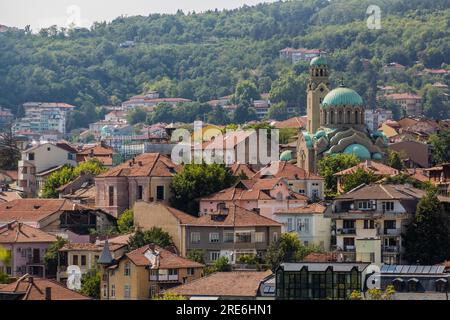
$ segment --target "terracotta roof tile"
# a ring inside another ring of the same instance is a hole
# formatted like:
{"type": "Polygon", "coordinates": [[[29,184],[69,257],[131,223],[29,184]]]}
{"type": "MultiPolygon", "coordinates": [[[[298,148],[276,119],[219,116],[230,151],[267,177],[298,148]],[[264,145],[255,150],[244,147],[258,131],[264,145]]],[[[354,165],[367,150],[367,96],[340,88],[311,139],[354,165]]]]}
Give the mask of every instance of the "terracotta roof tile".
{"type": "Polygon", "coordinates": [[[30,277],[29,275],[25,275],[16,281],[1,288],[0,292],[15,293],[22,293],[23,295],[22,300],[45,300],[45,296],[46,288],[51,288],[51,300],[88,300],[92,298],[90,298],[67,288],[61,284],[56,281],[47,279],[37,278],[30,277]]]}
{"type": "Polygon", "coordinates": [[[240,176],[238,175],[244,174],[248,177],[246,178],[251,178],[255,173],[250,167],[249,165],[241,163],[234,163],[230,169],[231,173],[235,176],[240,176]]]}
{"type": "Polygon", "coordinates": [[[56,236],[16,221],[14,221],[1,226],[0,227],[0,243],[52,243],[57,240],[56,236]]]}
{"type": "Polygon", "coordinates": [[[362,169],[367,172],[371,172],[375,175],[392,176],[398,175],[399,171],[398,170],[378,162],[374,161],[366,160],[350,168],[341,171],[334,174],[335,176],[339,176],[348,175],[354,173],[359,169],[362,169]]]}
{"type": "Polygon", "coordinates": [[[156,245],[147,245],[127,253],[126,252],[126,256],[136,265],[141,266],[147,266],[151,265],[150,269],[160,268],[167,269],[190,268],[199,268],[204,267],[204,265],[194,261],[179,256],[156,245]],[[145,255],[146,251],[150,251],[150,253],[159,253],[159,265],[152,265],[149,259],[145,255]]]}
{"type": "Polygon", "coordinates": [[[277,121],[274,123],[274,127],[278,129],[289,128],[293,128],[298,129],[307,127],[306,126],[307,121],[306,117],[293,117],[283,121],[277,121]]]}
{"type": "MultiPolygon", "coordinates": [[[[86,243],[68,243],[63,246],[59,251],[93,251],[100,252],[103,250],[104,244],[86,243]]],[[[115,251],[127,245],[128,244],[124,244],[110,243],[109,246],[110,251],[115,251]]]]}
{"type": "Polygon", "coordinates": [[[244,271],[240,271],[236,272],[218,272],[198,279],[186,284],[168,290],[166,291],[186,296],[216,296],[227,297],[256,297],[259,288],[262,281],[272,273],[269,271],[264,272],[244,271]]]}
{"type": "Polygon", "coordinates": [[[314,203],[308,205],[304,207],[297,207],[285,209],[282,209],[274,213],[277,214],[323,214],[325,211],[327,207],[325,205],[318,203],[314,203]]]}
{"type": "Polygon", "coordinates": [[[299,167],[294,164],[284,161],[275,161],[265,167],[255,174],[251,179],[264,179],[268,177],[280,178],[284,178],[288,180],[323,180],[323,178],[313,173],[307,171],[299,167]]]}

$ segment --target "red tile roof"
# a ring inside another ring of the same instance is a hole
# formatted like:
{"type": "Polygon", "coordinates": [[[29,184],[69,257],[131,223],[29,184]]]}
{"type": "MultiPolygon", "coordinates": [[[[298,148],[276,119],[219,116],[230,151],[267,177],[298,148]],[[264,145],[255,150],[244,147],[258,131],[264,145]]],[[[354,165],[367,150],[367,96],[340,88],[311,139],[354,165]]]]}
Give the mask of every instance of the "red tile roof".
{"type": "Polygon", "coordinates": [[[334,174],[336,176],[342,176],[351,174],[355,173],[358,169],[362,169],[367,172],[371,172],[375,175],[390,176],[394,176],[399,174],[398,170],[378,162],[369,160],[367,160],[360,163],[355,166],[341,171],[334,174]]]}
{"type": "MultiPolygon", "coordinates": [[[[90,243],[68,243],[63,246],[59,251],[89,251],[100,252],[103,250],[104,244],[98,243],[100,244],[90,243]]],[[[109,243],[109,248],[111,252],[113,252],[126,246],[128,244],[126,244],[109,243]]]]}
{"type": "Polygon", "coordinates": [[[299,167],[294,164],[284,161],[277,161],[270,164],[262,169],[251,178],[254,179],[264,179],[267,177],[284,178],[288,180],[323,180],[323,178],[313,173],[307,171],[299,167]]]}
{"type": "Polygon", "coordinates": [[[231,173],[235,176],[240,176],[238,175],[244,174],[248,177],[246,178],[251,178],[255,173],[250,167],[249,165],[235,162],[230,169],[231,173]]]}
{"type": "Polygon", "coordinates": [[[51,288],[51,300],[88,300],[92,298],[90,298],[67,288],[61,284],[56,281],[47,279],[37,278],[32,277],[28,275],[23,276],[16,281],[1,288],[0,292],[22,294],[21,300],[45,300],[45,296],[46,288],[51,288]]]}
{"type": "Polygon", "coordinates": [[[208,296],[231,297],[256,297],[261,283],[265,278],[272,274],[270,271],[261,272],[247,271],[233,272],[217,272],[198,279],[186,284],[168,290],[166,291],[189,297],[192,296],[208,296]]]}
{"type": "Polygon", "coordinates": [[[140,177],[146,177],[150,176],[159,177],[172,177],[180,167],[174,164],[169,157],[158,153],[146,153],[138,156],[117,166],[98,176],[99,177],[115,177],[119,176],[140,177]]]}
{"type": "Polygon", "coordinates": [[[325,211],[327,207],[322,204],[318,203],[313,203],[303,207],[297,207],[285,209],[281,209],[278,211],[274,213],[278,215],[287,214],[323,214],[325,211]]]}
{"type": "Polygon", "coordinates": [[[57,240],[56,236],[16,221],[14,221],[1,226],[0,227],[0,243],[52,243],[57,240]]]}
{"type": "Polygon", "coordinates": [[[292,128],[296,129],[305,128],[306,126],[307,121],[306,117],[294,117],[281,121],[277,121],[274,123],[274,127],[278,129],[288,128],[292,128]]]}
{"type": "Polygon", "coordinates": [[[306,256],[303,261],[306,262],[334,262],[338,261],[338,257],[337,253],[328,252],[326,253],[311,253],[306,256]]]}
{"type": "Polygon", "coordinates": [[[156,245],[147,245],[140,248],[134,250],[130,252],[126,253],[126,257],[132,261],[135,265],[140,266],[147,266],[151,265],[151,269],[161,268],[164,269],[196,268],[200,268],[204,267],[204,265],[194,261],[179,256],[156,245]],[[152,265],[149,259],[145,255],[146,251],[154,254],[159,253],[159,265],[152,265]]]}
{"type": "Polygon", "coordinates": [[[392,93],[394,94],[389,94],[385,95],[386,100],[387,99],[398,100],[408,100],[412,99],[419,100],[423,99],[419,95],[412,93],[392,93]]]}

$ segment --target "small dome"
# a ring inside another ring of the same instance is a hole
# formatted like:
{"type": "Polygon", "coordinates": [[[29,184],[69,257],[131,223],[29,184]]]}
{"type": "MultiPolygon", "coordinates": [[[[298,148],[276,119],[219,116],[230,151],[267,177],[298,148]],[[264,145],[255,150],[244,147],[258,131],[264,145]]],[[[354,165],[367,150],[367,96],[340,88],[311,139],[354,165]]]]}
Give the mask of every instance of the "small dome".
{"type": "Polygon", "coordinates": [[[286,150],[282,152],[280,156],[280,160],[283,161],[288,161],[292,160],[292,151],[290,150],[286,150]]]}
{"type": "Polygon", "coordinates": [[[327,59],[323,56],[316,56],[310,61],[310,65],[311,67],[320,66],[327,66],[328,64],[327,59]]]}
{"type": "Polygon", "coordinates": [[[360,95],[355,91],[351,89],[344,87],[340,87],[335,89],[334,89],[327,94],[324,99],[322,103],[323,108],[330,106],[363,106],[363,101],[360,95]]]}
{"type": "Polygon", "coordinates": [[[323,130],[318,130],[315,134],[314,136],[317,140],[326,135],[326,132],[323,130]]]}
{"type": "Polygon", "coordinates": [[[382,160],[383,158],[382,154],[377,152],[373,154],[372,157],[373,160],[382,160]]]}
{"type": "Polygon", "coordinates": [[[371,159],[371,155],[368,149],[364,146],[360,144],[351,144],[344,149],[344,153],[347,154],[353,154],[357,156],[361,160],[367,160],[371,159]]]}

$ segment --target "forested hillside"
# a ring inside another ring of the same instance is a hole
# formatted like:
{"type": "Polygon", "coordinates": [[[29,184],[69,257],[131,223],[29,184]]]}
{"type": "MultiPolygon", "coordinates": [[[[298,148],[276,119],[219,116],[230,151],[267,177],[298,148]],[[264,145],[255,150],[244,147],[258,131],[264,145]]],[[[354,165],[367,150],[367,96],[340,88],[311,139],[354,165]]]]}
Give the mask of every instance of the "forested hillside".
{"type": "MultiPolygon", "coordinates": [[[[260,93],[271,91],[274,102],[280,102],[276,92],[288,89],[301,95],[293,98],[303,102],[306,65],[291,66],[279,60],[279,50],[288,47],[319,48],[328,52],[333,73],[332,82],[342,78],[365,98],[370,105],[374,105],[377,83],[395,83],[417,92],[426,93],[427,85],[432,79],[414,76],[415,69],[448,67],[450,63],[450,2],[446,0],[425,1],[413,0],[306,0],[271,3],[225,11],[209,11],[201,14],[179,12],[174,15],[153,14],[146,17],[140,16],[116,19],[110,23],[95,23],[91,29],[62,30],[56,27],[45,29],[36,34],[28,30],[11,30],[0,34],[0,105],[20,113],[19,105],[27,101],[63,101],[81,107],[69,127],[84,126],[96,118],[95,106],[118,103],[147,89],[158,89],[164,96],[188,98],[202,102],[233,93],[237,82],[242,79],[253,81],[260,93]],[[372,4],[378,4],[382,10],[381,30],[368,30],[366,8],[372,4]],[[402,74],[387,77],[380,72],[383,65],[394,60],[411,68],[402,74]],[[128,48],[119,47],[121,42],[135,40],[136,46],[128,48]],[[362,59],[370,60],[370,68],[363,68],[362,59]],[[282,88],[288,84],[293,88],[282,88]]],[[[449,77],[442,80],[449,85],[449,77]]]]}

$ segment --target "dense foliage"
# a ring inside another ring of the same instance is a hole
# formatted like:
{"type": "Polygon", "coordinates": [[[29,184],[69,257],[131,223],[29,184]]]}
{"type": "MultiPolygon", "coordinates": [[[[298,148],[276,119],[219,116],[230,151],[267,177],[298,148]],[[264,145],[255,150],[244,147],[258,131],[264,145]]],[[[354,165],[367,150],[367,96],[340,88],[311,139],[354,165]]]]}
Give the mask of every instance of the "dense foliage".
{"type": "Polygon", "coordinates": [[[59,249],[61,249],[64,245],[68,243],[68,241],[58,236],[57,241],[49,246],[45,254],[44,259],[45,267],[46,265],[47,274],[51,275],[55,275],[57,271],[59,249]]]}
{"type": "Polygon", "coordinates": [[[366,171],[362,168],[358,168],[354,173],[347,175],[343,177],[343,183],[342,187],[344,193],[349,191],[363,184],[367,184],[368,185],[378,180],[379,178],[374,173],[370,171],[366,171]]]}
{"type": "MultiPolygon", "coordinates": [[[[446,0],[427,1],[415,0],[305,0],[278,2],[233,10],[211,11],[201,13],[153,14],[148,16],[120,17],[109,23],[96,23],[89,29],[60,29],[55,26],[34,33],[28,28],[21,30],[12,29],[0,35],[0,105],[13,109],[19,115],[21,111],[19,106],[26,101],[62,101],[76,105],[79,109],[69,118],[68,128],[86,127],[88,123],[100,118],[104,110],[98,106],[120,103],[133,95],[148,90],[158,90],[165,97],[182,97],[202,102],[234,93],[238,82],[249,81],[257,90],[243,91],[248,97],[255,98],[261,93],[269,91],[272,101],[298,105],[299,112],[305,105],[305,65],[291,66],[278,60],[279,50],[288,47],[320,48],[328,52],[333,72],[331,78],[334,85],[342,77],[363,96],[370,106],[374,106],[377,83],[398,84],[403,88],[425,93],[425,108],[428,115],[441,117],[443,112],[439,106],[443,104],[437,92],[425,87],[437,79],[428,75],[416,77],[416,72],[424,67],[431,68],[447,67],[450,62],[450,36],[449,31],[450,3],[446,0]],[[369,5],[379,5],[382,13],[381,30],[368,30],[366,11],[369,5]],[[395,61],[409,67],[405,72],[388,75],[382,73],[382,65],[395,61]],[[134,47],[121,47],[120,43],[129,40],[135,41],[134,47]],[[368,65],[363,64],[363,59],[367,59],[368,65]]],[[[442,81],[448,84],[449,80],[447,75],[442,81]]],[[[275,114],[283,113],[282,106],[275,114]]]]}
{"type": "Polygon", "coordinates": [[[173,245],[173,240],[169,233],[158,227],[152,227],[151,229],[143,231],[142,230],[138,230],[129,238],[128,243],[130,250],[133,250],[150,244],[154,244],[164,248],[173,245]]]}
{"type": "Polygon", "coordinates": [[[430,190],[418,203],[416,213],[412,222],[408,227],[404,236],[405,258],[410,264],[433,265],[450,259],[450,212],[446,211],[442,203],[438,199],[437,191],[430,190]]]}
{"type": "Polygon", "coordinates": [[[133,210],[131,209],[126,209],[120,216],[117,220],[117,228],[120,234],[126,234],[130,233],[134,231],[134,217],[133,210]]]}
{"type": "Polygon", "coordinates": [[[197,214],[199,209],[198,199],[231,186],[236,182],[237,178],[232,175],[229,169],[223,165],[217,164],[188,164],[183,167],[183,170],[175,175],[172,181],[171,186],[174,195],[170,200],[173,207],[192,214],[197,214]]]}
{"type": "Polygon", "coordinates": [[[100,299],[101,283],[101,274],[99,271],[95,270],[90,270],[85,274],[84,274],[81,280],[81,288],[80,293],[95,299],[100,299]]]}

